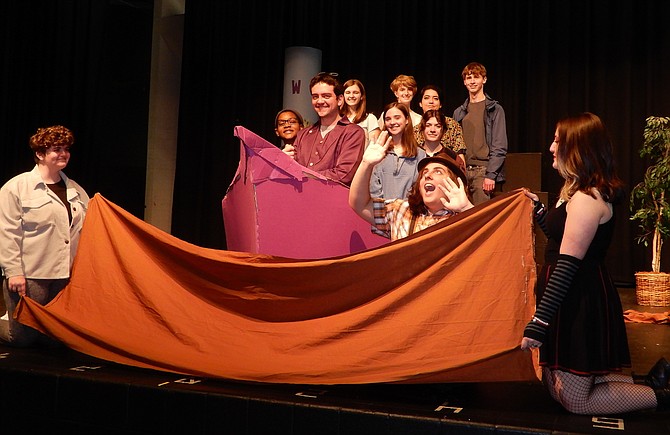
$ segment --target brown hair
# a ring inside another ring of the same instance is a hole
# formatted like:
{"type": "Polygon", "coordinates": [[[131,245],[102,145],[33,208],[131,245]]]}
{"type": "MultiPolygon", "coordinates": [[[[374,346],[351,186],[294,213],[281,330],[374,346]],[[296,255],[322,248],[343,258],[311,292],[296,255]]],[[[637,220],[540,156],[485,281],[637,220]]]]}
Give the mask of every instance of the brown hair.
{"type": "Polygon", "coordinates": [[[310,80],[310,91],[316,84],[320,83],[324,83],[333,87],[336,96],[343,95],[344,89],[343,87],[337,78],[337,73],[332,73],[320,72],[310,80]]]}
{"type": "MultiPolygon", "coordinates": [[[[367,113],[366,92],[362,82],[357,79],[350,79],[344,83],[343,88],[343,93],[349,87],[354,86],[354,85],[359,87],[361,96],[358,104],[355,108],[355,115],[354,119],[351,123],[357,124],[366,119],[367,113]]],[[[342,115],[348,117],[348,106],[345,101],[342,110],[342,115]]]]}
{"type": "Polygon", "coordinates": [[[71,147],[74,143],[74,134],[67,128],[60,125],[57,125],[44,128],[38,128],[35,134],[32,135],[29,140],[29,145],[33,152],[33,157],[36,163],[40,160],[36,156],[37,153],[45,154],[47,149],[52,146],[71,147]]]}
{"type": "MultiPolygon", "coordinates": [[[[403,156],[408,157],[414,157],[417,155],[417,151],[419,147],[414,132],[409,109],[406,105],[396,102],[392,102],[385,107],[383,112],[384,116],[387,114],[389,109],[396,108],[402,112],[404,117],[408,120],[408,122],[404,129],[402,142],[403,156]]],[[[384,119],[384,124],[383,129],[385,130],[387,126],[384,119]]]]}
{"type": "Polygon", "coordinates": [[[431,162],[441,163],[447,170],[448,175],[454,183],[458,183],[456,179],[460,177],[465,189],[468,199],[471,199],[467,186],[467,179],[458,162],[446,154],[438,155],[432,157],[428,157],[421,160],[418,166],[418,173],[415,181],[412,186],[407,199],[411,213],[416,216],[427,213],[428,211],[420,191],[420,182],[424,168],[431,162]]]}
{"type": "Polygon", "coordinates": [[[606,202],[615,202],[623,198],[623,183],[616,173],[616,168],[611,140],[604,124],[598,116],[588,112],[579,115],[561,119],[556,126],[558,137],[558,145],[556,151],[556,157],[558,172],[566,180],[559,196],[567,202],[578,190],[594,198],[593,188],[597,190],[606,202]]]}
{"type": "Polygon", "coordinates": [[[423,132],[425,130],[426,124],[430,119],[434,117],[439,122],[444,134],[445,122],[446,117],[440,110],[436,109],[432,109],[423,113],[422,118],[419,129],[420,132],[423,132]]]}
{"type": "Polygon", "coordinates": [[[487,77],[487,72],[485,66],[480,63],[476,62],[472,62],[465,66],[462,72],[462,78],[465,79],[467,75],[471,74],[475,76],[480,76],[484,78],[487,77]]]}

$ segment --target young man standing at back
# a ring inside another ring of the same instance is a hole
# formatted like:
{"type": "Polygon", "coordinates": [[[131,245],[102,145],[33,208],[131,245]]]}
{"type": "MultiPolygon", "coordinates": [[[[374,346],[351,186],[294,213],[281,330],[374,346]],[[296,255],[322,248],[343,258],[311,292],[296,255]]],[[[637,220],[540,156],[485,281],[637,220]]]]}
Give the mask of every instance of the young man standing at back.
{"type": "Polygon", "coordinates": [[[287,155],[291,156],[299,163],[331,179],[349,186],[361,161],[365,146],[365,132],[360,126],[353,124],[345,117],[340,115],[340,108],[344,101],[343,93],[344,89],[335,76],[328,73],[320,73],[311,79],[310,86],[313,107],[320,119],[312,126],[300,130],[293,145],[286,145],[283,150],[287,155]]]}
{"type": "Polygon", "coordinates": [[[462,71],[463,82],[469,94],[465,102],[455,110],[453,118],[461,124],[464,138],[467,149],[466,158],[468,184],[470,188],[474,204],[480,204],[489,199],[494,191],[501,191],[505,179],[504,164],[508,146],[505,116],[502,106],[484,92],[484,85],[487,80],[486,68],[481,63],[471,62],[462,71]]]}

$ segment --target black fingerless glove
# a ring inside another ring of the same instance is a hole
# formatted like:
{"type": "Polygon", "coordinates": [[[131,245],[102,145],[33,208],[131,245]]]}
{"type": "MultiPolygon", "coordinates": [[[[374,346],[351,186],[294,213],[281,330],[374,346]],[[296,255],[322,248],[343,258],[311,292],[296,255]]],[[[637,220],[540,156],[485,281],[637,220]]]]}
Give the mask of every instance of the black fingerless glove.
{"type": "Polygon", "coordinates": [[[533,201],[534,207],[533,211],[535,220],[545,235],[545,236],[549,237],[548,229],[547,229],[545,220],[547,214],[547,210],[544,204],[540,201],[533,201]]]}
{"type": "Polygon", "coordinates": [[[573,279],[581,264],[581,260],[569,255],[560,254],[555,267],[550,277],[543,295],[537,306],[535,315],[525,328],[524,332],[524,336],[542,342],[544,341],[546,330],[559,308],[572,283],[573,279]]]}

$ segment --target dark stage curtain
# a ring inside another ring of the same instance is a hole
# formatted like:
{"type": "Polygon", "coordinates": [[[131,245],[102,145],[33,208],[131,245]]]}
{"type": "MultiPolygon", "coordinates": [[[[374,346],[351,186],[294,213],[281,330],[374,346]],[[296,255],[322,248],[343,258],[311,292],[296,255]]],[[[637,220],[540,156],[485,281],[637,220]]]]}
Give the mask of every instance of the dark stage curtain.
{"type": "MultiPolygon", "coordinates": [[[[629,187],[641,180],[645,165],[638,155],[645,118],[650,115],[670,116],[670,84],[665,80],[670,59],[669,1],[661,0],[612,2],[603,0],[527,1],[478,0],[464,1],[427,0],[415,2],[361,1],[353,5],[328,1],[234,1],[200,0],[186,2],[186,13],[178,159],[174,201],[173,234],[198,245],[225,248],[220,204],[238,164],[239,144],[232,134],[234,125],[242,125],[274,143],[273,120],[277,111],[281,109],[284,51],[289,46],[310,46],[323,50],[322,71],[337,71],[341,79],[360,78],[368,90],[368,108],[378,115],[382,107],[394,98],[388,86],[397,73],[412,74],[420,85],[437,84],[444,90],[444,109],[449,115],[467,96],[459,73],[469,61],[479,61],[487,67],[489,75],[485,90],[506,109],[510,152],[543,152],[543,190],[556,193],[562,182],[552,169],[548,151],[557,119],[588,110],[601,116],[609,128],[616,146],[620,172],[629,187]]],[[[650,252],[635,243],[636,225],[630,222],[627,202],[618,210],[618,232],[608,260],[616,281],[632,284],[634,271],[650,269],[650,252]]],[[[666,271],[670,254],[666,249],[664,262],[666,271]]]]}
{"type": "MultiPolygon", "coordinates": [[[[285,47],[310,46],[323,50],[323,71],[337,71],[343,80],[356,76],[366,85],[370,109],[378,115],[384,104],[394,100],[388,85],[398,73],[413,74],[421,87],[432,82],[444,88],[444,111],[449,113],[467,97],[459,74],[465,64],[475,59],[486,65],[490,75],[485,90],[505,107],[511,152],[542,152],[546,156],[556,120],[563,116],[588,110],[601,116],[610,129],[616,145],[621,175],[630,187],[642,178],[646,162],[637,156],[647,115],[670,115],[670,85],[664,80],[670,60],[670,31],[666,23],[670,8],[670,2],[659,0],[612,2],[603,0],[529,1],[476,0],[467,1],[427,0],[420,2],[361,1],[352,6],[337,2],[288,0],[283,2],[188,0],[186,7],[178,156],[173,215],[173,234],[196,245],[225,249],[221,202],[238,163],[239,143],[233,136],[233,126],[241,125],[276,143],[272,122],[281,105],[285,47]]],[[[26,141],[37,127],[59,123],[73,128],[77,141],[67,173],[92,193],[98,192],[137,216],[143,217],[153,1],[149,0],[7,0],[0,3],[2,61],[0,65],[0,165],[3,181],[33,165],[26,141]]],[[[632,282],[633,271],[650,269],[650,250],[634,243],[637,232],[625,205],[618,211],[619,227],[608,262],[618,282],[632,282]]],[[[543,191],[557,192],[561,182],[545,157],[543,164],[543,191]]],[[[670,270],[670,253],[665,246],[662,270],[670,270]]]]}
{"type": "Polygon", "coordinates": [[[152,1],[133,1],[7,0],[0,2],[0,46],[2,50],[0,65],[0,143],[3,155],[0,161],[2,183],[17,174],[33,168],[34,164],[27,140],[38,128],[56,124],[65,125],[74,132],[75,142],[70,163],[65,171],[67,175],[81,184],[90,195],[100,192],[137,216],[143,217],[146,163],[149,81],[150,76],[152,15],[152,1]]]}

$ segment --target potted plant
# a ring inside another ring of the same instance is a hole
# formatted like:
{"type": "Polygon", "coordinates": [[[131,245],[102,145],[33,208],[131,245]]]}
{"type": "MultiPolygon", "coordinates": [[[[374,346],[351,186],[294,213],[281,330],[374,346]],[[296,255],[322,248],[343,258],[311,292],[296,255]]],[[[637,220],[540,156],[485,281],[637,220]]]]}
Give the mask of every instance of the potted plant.
{"type": "Polygon", "coordinates": [[[648,157],[650,164],[646,171],[643,180],[634,187],[631,192],[630,210],[633,214],[629,219],[638,221],[640,233],[636,241],[648,247],[651,242],[652,250],[651,272],[636,272],[637,296],[638,304],[642,305],[663,306],[670,305],[670,274],[660,272],[661,258],[661,250],[664,242],[670,235],[670,117],[653,117],[647,117],[644,132],[644,141],[639,153],[642,158],[648,157]]]}

